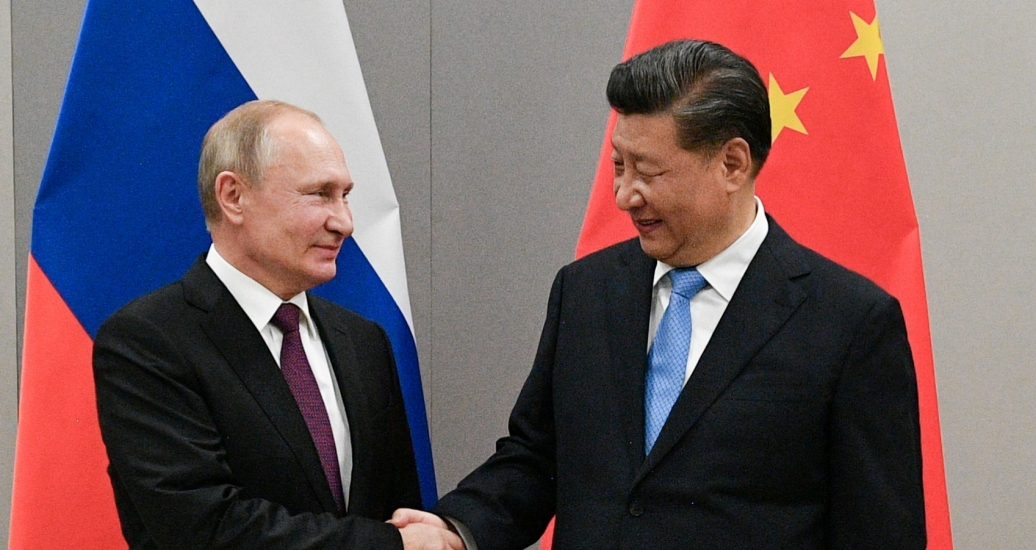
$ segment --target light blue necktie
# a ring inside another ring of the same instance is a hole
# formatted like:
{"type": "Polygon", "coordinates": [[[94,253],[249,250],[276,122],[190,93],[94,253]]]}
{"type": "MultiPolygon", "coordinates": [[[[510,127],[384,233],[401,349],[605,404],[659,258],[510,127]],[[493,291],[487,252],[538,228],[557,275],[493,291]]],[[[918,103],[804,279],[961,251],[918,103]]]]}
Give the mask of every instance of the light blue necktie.
{"type": "Polygon", "coordinates": [[[694,268],[671,270],[668,275],[673,287],[671,299],[657,331],[649,354],[645,396],[645,454],[649,454],[672,408],[683,388],[689,350],[691,331],[690,299],[704,287],[706,282],[703,276],[694,268]]]}

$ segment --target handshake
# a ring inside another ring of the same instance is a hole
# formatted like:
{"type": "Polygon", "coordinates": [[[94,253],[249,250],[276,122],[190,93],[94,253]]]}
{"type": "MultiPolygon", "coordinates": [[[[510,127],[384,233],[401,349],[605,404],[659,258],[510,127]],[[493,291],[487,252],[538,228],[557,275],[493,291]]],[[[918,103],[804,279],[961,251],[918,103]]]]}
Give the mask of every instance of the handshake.
{"type": "Polygon", "coordinates": [[[396,510],[388,522],[398,528],[402,537],[404,550],[467,550],[461,539],[440,516],[426,512],[406,508],[396,510]]]}

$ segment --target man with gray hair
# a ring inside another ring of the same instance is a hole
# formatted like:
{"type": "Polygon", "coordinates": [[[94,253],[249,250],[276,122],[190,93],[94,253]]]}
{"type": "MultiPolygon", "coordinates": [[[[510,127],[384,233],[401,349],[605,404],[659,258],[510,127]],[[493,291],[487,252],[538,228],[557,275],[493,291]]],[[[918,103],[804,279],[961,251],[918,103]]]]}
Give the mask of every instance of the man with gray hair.
{"type": "Polygon", "coordinates": [[[211,128],[203,140],[198,185],[212,245],[181,280],[138,299],[116,312],[98,331],[93,355],[100,426],[110,463],[109,470],[123,533],[131,548],[204,549],[442,549],[461,545],[455,534],[429,526],[397,528],[384,522],[397,506],[420,506],[418,479],[403,400],[389,341],[382,327],[306,291],[335,277],[337,254],[354,228],[347,198],[354,185],[340,147],[315,114],[279,101],[252,101],[233,110],[211,128]]]}
{"type": "Polygon", "coordinates": [[[463,534],[468,550],[518,550],[532,543],[556,514],[555,549],[745,550],[749,549],[920,550],[926,547],[917,387],[904,321],[898,302],[871,282],[796,243],[764,210],[754,184],[771,148],[771,126],[767,90],[752,63],[716,43],[688,40],[664,44],[614,67],[606,93],[618,116],[612,136],[616,206],[628,213],[640,237],[592,254],[560,270],[554,282],[536,360],[509,419],[509,435],[497,442],[497,452],[438,502],[435,515],[409,510],[396,511],[395,525],[450,524],[463,534]]]}

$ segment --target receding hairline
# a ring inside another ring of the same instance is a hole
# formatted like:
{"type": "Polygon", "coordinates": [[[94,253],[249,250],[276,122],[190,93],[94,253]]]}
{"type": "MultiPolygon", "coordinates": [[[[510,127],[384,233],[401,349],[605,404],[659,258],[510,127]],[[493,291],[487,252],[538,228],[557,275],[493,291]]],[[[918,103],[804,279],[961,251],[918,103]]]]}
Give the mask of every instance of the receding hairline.
{"type": "Polygon", "coordinates": [[[241,105],[230,111],[210,127],[203,138],[199,163],[197,183],[206,226],[210,228],[221,220],[221,213],[215,195],[215,180],[221,172],[231,172],[239,176],[252,185],[258,185],[261,181],[263,173],[277,153],[275,140],[268,130],[276,121],[293,116],[301,117],[317,123],[322,129],[327,130],[319,116],[311,111],[277,100],[254,100],[241,105]]]}

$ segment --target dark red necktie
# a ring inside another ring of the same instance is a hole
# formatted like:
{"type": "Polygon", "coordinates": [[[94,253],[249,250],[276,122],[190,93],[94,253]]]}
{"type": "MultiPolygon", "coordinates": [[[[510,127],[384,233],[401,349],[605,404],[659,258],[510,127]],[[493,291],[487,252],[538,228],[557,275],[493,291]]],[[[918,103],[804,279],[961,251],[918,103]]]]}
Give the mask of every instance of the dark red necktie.
{"type": "Polygon", "coordinates": [[[300,310],[295,304],[284,303],[278,309],[270,323],[282,331],[283,339],[280,357],[281,370],[298,405],[317,450],[327,480],[336,503],[340,512],[345,509],[339,464],[333,434],[327,412],[316,381],[302,345],[299,322],[300,310]]]}

